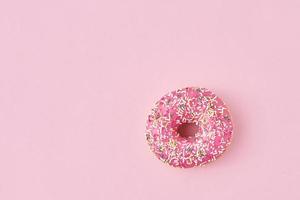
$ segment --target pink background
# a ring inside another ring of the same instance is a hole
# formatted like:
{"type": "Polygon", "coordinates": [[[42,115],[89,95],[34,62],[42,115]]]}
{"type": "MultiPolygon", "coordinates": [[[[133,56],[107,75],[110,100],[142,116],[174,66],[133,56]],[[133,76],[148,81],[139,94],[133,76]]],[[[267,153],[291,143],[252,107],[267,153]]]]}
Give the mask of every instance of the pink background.
{"type": "Polygon", "coordinates": [[[0,5],[0,200],[103,200],[202,199],[206,200],[300,199],[300,161],[299,148],[300,132],[299,128],[300,98],[299,90],[300,56],[300,0],[227,0],[206,1],[150,0],[25,0],[1,0],[0,5]],[[205,167],[183,170],[172,168],[157,160],[146,145],[144,134],[146,117],[154,102],[168,91],[186,86],[197,86],[210,88],[223,98],[231,108],[235,126],[235,135],[231,148],[217,161],[205,167]]]}

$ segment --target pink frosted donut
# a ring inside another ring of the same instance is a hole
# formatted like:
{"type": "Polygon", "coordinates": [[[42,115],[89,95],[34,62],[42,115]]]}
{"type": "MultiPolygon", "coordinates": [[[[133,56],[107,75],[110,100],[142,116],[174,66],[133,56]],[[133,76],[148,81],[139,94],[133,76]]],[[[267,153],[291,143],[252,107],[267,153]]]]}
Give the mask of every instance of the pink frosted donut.
{"type": "Polygon", "coordinates": [[[146,128],[146,138],[151,149],[159,159],[168,164],[175,167],[188,168],[200,165],[203,165],[216,159],[226,150],[232,139],[233,127],[230,114],[224,102],[212,92],[204,88],[187,87],[187,88],[177,90],[169,93],[162,97],[155,105],[148,117],[146,128]],[[190,127],[196,127],[194,134],[186,136],[180,133],[180,129],[187,125],[193,125],[190,127]]]}

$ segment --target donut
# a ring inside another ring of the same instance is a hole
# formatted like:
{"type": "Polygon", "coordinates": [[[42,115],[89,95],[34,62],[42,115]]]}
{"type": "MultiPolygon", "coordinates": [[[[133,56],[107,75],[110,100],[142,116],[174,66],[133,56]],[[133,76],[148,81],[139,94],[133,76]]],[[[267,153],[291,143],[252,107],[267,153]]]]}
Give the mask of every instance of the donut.
{"type": "Polygon", "coordinates": [[[231,143],[233,132],[233,127],[229,110],[223,101],[211,91],[205,88],[187,87],[186,88],[175,90],[163,96],[160,100],[156,102],[154,107],[148,116],[146,124],[146,139],[152,152],[162,161],[174,167],[185,168],[189,168],[197,166],[201,166],[215,160],[222,154],[231,143]],[[185,135],[179,131],[185,126],[194,127],[194,134],[185,135]]]}

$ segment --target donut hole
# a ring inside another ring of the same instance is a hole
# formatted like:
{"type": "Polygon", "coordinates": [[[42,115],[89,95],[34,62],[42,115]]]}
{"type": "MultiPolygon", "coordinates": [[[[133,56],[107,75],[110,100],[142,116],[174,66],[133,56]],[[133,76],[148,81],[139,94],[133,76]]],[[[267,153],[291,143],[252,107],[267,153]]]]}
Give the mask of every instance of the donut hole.
{"type": "Polygon", "coordinates": [[[195,123],[184,123],[180,125],[179,124],[177,131],[181,137],[186,138],[191,138],[195,137],[195,135],[197,132],[199,128],[195,123]]]}

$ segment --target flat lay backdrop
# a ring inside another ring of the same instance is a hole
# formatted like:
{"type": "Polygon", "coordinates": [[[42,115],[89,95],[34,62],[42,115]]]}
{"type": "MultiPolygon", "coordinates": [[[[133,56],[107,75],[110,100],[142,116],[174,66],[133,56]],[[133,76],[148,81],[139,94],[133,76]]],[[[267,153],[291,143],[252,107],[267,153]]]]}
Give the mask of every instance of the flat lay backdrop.
{"type": "Polygon", "coordinates": [[[198,199],[207,200],[300,199],[300,116],[300,97],[299,93],[300,79],[300,0],[216,0],[212,1],[196,0],[191,1],[167,0],[11,0],[1,0],[0,5],[0,200],[107,200],[198,199]],[[185,170],[169,167],[154,157],[146,144],[144,134],[147,115],[156,100],[169,91],[188,86],[208,87],[223,98],[231,110],[235,127],[233,143],[223,157],[207,166],[185,170]]]}

